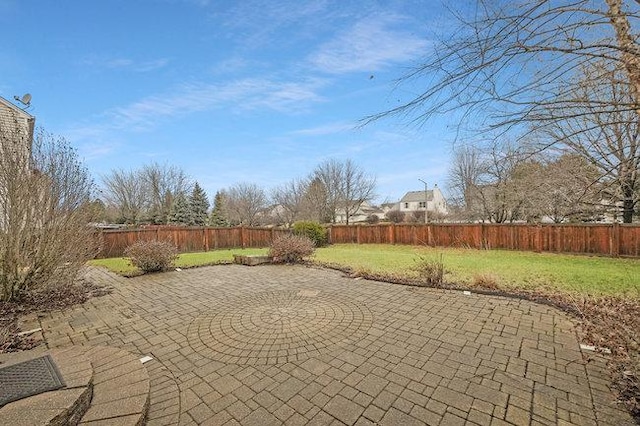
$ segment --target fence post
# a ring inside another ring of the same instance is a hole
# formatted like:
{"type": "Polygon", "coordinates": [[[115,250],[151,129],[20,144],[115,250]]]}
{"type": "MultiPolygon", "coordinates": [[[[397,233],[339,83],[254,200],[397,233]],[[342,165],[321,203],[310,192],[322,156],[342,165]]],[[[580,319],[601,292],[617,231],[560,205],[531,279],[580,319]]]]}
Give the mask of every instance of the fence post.
{"type": "Polygon", "coordinates": [[[610,229],[610,251],[612,257],[618,257],[620,252],[620,225],[615,221],[610,229]]]}
{"type": "Polygon", "coordinates": [[[488,247],[487,248],[488,245],[486,239],[486,231],[484,222],[480,224],[481,230],[480,235],[481,233],[481,237],[480,248],[483,249],[487,249],[488,247]]]}
{"type": "Polygon", "coordinates": [[[242,224],[240,227],[240,231],[241,247],[242,249],[246,248],[245,237],[244,227],[242,224]]]}
{"type": "Polygon", "coordinates": [[[359,245],[361,242],[361,225],[357,224],[359,225],[356,225],[356,243],[359,245]]]}
{"type": "Polygon", "coordinates": [[[389,227],[389,238],[390,244],[395,244],[395,223],[391,223],[391,224],[389,227]]]}
{"type": "Polygon", "coordinates": [[[207,227],[204,227],[202,228],[203,232],[203,236],[205,251],[209,251],[209,243],[208,236],[207,227]]]}
{"type": "Polygon", "coordinates": [[[539,253],[542,252],[542,224],[538,222],[536,229],[535,251],[539,253]]]}

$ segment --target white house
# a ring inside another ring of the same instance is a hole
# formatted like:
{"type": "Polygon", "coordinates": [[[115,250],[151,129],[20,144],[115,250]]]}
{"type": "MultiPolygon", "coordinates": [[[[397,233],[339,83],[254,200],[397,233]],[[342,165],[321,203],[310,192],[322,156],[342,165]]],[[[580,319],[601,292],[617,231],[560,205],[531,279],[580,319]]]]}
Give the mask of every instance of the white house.
{"type": "Polygon", "coordinates": [[[33,138],[35,122],[35,118],[17,106],[0,96],[0,140],[2,144],[12,143],[16,145],[16,151],[22,151],[26,149],[26,153],[30,153],[31,145],[33,138]]]}
{"type": "MultiPolygon", "coordinates": [[[[371,216],[377,216],[379,220],[383,219],[386,213],[380,208],[372,205],[368,202],[364,201],[360,206],[356,212],[352,213],[349,217],[349,223],[353,223],[364,222],[371,216]]],[[[345,209],[338,209],[336,212],[336,223],[346,223],[346,216],[345,209]]]]}
{"type": "Polygon", "coordinates": [[[405,194],[399,202],[397,209],[406,214],[410,214],[417,211],[426,211],[430,214],[445,215],[448,213],[446,200],[436,184],[432,190],[427,190],[425,195],[425,191],[410,191],[405,194]]]}
{"type": "Polygon", "coordinates": [[[18,175],[23,180],[31,177],[31,152],[35,122],[35,118],[4,98],[0,97],[0,229],[7,227],[6,220],[7,206],[11,206],[9,190],[18,175]]]}

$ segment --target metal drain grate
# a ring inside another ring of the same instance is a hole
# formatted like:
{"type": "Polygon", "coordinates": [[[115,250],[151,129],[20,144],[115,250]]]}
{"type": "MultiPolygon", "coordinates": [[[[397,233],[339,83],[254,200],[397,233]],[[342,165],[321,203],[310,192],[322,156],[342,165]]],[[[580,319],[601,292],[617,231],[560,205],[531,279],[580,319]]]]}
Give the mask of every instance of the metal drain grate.
{"type": "Polygon", "coordinates": [[[0,369],[0,408],[10,402],[48,391],[59,389],[65,386],[64,382],[53,360],[48,354],[41,357],[6,367],[0,369]]]}

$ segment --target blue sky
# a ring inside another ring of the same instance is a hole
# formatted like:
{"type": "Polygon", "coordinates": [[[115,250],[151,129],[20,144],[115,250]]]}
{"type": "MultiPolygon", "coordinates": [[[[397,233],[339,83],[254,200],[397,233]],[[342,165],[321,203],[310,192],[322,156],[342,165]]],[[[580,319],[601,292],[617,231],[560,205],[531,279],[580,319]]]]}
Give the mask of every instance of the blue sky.
{"type": "Polygon", "coordinates": [[[78,151],[97,180],[114,168],[132,169],[151,162],[177,164],[202,185],[212,197],[216,191],[238,182],[254,182],[267,189],[308,174],[315,165],[328,158],[351,159],[378,179],[378,201],[399,199],[406,191],[423,188],[419,178],[444,188],[454,127],[444,116],[419,128],[397,117],[358,127],[359,120],[368,115],[387,110],[417,94],[423,81],[397,87],[396,82],[432,50],[435,30],[446,27],[448,17],[438,1],[260,1],[154,0],[68,1],[0,0],[0,22],[3,42],[0,46],[0,95],[8,99],[29,92],[34,97],[29,112],[37,117],[37,124],[68,139],[78,151]]]}

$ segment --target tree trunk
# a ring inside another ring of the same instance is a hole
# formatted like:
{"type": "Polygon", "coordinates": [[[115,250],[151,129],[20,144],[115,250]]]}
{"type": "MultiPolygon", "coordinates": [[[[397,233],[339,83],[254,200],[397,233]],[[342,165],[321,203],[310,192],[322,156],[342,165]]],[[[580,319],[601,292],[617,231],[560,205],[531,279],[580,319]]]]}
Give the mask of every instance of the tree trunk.
{"type": "Polygon", "coordinates": [[[636,104],[636,113],[640,118],[640,48],[631,34],[630,25],[628,17],[622,10],[622,0],[606,0],[609,10],[610,21],[615,31],[618,44],[621,51],[621,58],[627,73],[631,86],[632,95],[636,104]]]}
{"type": "Polygon", "coordinates": [[[629,191],[625,190],[623,202],[623,223],[632,223],[634,210],[635,206],[635,201],[633,197],[633,190],[629,191]]]}

